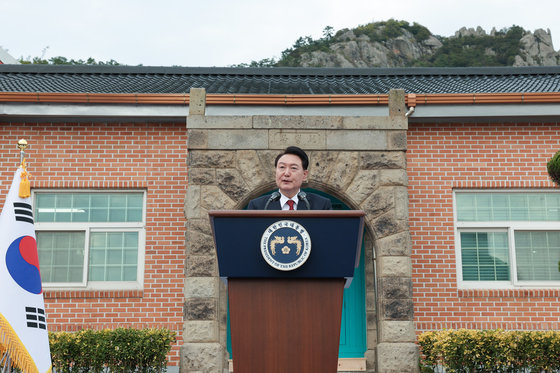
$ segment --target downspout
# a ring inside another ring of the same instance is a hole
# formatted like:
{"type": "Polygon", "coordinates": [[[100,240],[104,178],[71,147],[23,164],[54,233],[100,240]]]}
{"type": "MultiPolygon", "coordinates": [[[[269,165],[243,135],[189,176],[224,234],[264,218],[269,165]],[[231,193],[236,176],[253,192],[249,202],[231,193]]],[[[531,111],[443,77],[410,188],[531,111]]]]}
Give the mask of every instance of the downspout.
{"type": "Polygon", "coordinates": [[[414,113],[416,104],[416,94],[408,94],[407,97],[407,101],[409,108],[407,112],[405,113],[405,117],[407,117],[407,118],[414,113]]]}

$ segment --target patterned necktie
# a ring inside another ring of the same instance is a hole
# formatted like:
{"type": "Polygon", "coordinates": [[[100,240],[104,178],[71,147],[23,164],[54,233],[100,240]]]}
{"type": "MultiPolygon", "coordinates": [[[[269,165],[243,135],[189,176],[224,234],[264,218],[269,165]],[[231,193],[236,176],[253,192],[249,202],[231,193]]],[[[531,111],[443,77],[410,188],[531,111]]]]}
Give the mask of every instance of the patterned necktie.
{"type": "Polygon", "coordinates": [[[294,201],[292,200],[288,200],[287,203],[289,206],[289,210],[294,210],[294,201]]]}

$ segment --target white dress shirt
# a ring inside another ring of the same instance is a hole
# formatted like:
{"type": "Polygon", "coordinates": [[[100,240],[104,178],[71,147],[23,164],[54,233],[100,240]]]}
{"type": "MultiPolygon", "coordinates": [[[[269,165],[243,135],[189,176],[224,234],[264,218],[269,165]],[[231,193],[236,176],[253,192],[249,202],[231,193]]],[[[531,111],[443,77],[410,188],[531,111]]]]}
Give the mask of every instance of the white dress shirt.
{"type": "Polygon", "coordinates": [[[282,210],[289,210],[289,206],[287,202],[290,199],[294,201],[294,210],[297,210],[297,207],[299,200],[297,193],[294,197],[290,198],[287,197],[280,192],[281,197],[280,198],[280,204],[282,208],[282,210]]]}

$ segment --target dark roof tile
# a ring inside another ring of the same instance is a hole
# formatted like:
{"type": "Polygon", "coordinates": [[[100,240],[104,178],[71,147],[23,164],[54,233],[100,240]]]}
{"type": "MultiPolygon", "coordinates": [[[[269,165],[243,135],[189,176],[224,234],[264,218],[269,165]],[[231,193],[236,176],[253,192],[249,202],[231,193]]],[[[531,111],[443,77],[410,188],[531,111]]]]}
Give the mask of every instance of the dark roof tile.
{"type": "Polygon", "coordinates": [[[511,67],[489,68],[379,68],[375,69],[317,68],[202,68],[102,66],[34,65],[0,65],[0,92],[40,92],[87,93],[187,93],[194,87],[206,89],[207,93],[236,94],[386,94],[391,89],[403,89],[408,93],[493,93],[526,92],[560,92],[560,67],[511,67]]]}

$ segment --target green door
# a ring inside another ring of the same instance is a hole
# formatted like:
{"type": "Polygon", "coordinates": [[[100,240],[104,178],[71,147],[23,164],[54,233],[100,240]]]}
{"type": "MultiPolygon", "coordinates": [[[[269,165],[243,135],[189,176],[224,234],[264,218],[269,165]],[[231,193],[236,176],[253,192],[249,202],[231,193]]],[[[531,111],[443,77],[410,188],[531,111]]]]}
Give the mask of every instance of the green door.
{"type": "MultiPolygon", "coordinates": [[[[366,331],[365,308],[365,288],[364,247],[362,243],[359,267],[355,269],[354,276],[350,287],[344,290],[343,306],[339,352],[339,358],[354,358],[363,357],[366,350],[366,331]]],[[[334,210],[349,210],[349,207],[339,200],[329,195],[316,190],[307,189],[304,191],[318,194],[330,199],[334,210]]]]}
{"type": "MultiPolygon", "coordinates": [[[[365,308],[365,290],[364,247],[362,244],[359,267],[355,269],[354,276],[350,287],[344,290],[343,306],[339,352],[339,358],[352,358],[363,357],[366,350],[366,331],[365,308]]],[[[303,189],[307,192],[310,192],[318,194],[330,199],[334,210],[349,210],[349,207],[337,199],[329,195],[319,191],[311,189],[303,189]]],[[[227,340],[227,348],[231,358],[231,344],[229,322],[229,313],[228,311],[227,340]]]]}

